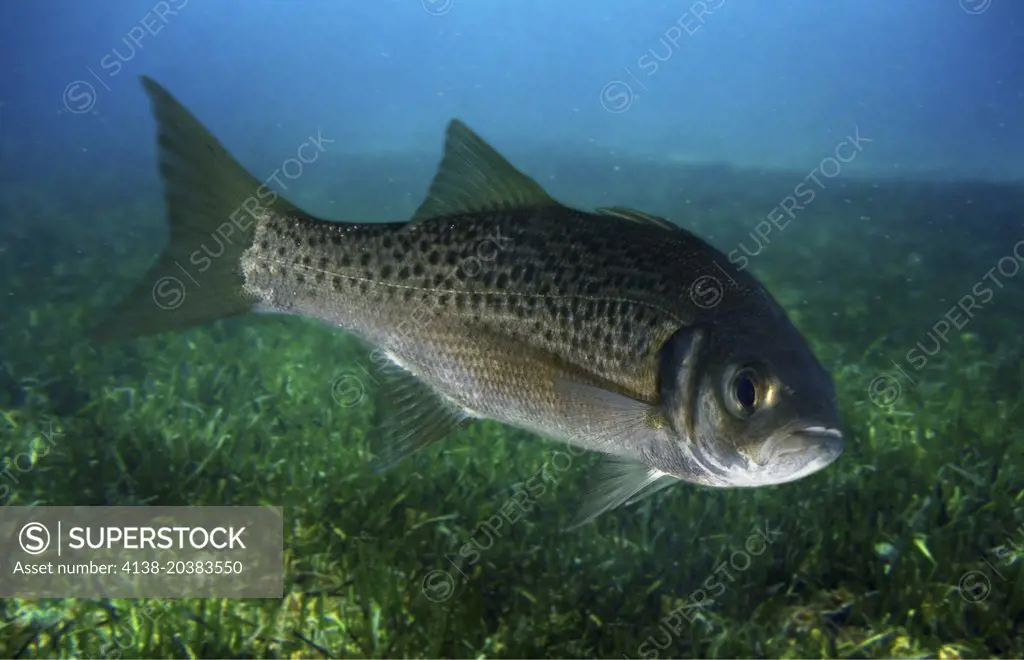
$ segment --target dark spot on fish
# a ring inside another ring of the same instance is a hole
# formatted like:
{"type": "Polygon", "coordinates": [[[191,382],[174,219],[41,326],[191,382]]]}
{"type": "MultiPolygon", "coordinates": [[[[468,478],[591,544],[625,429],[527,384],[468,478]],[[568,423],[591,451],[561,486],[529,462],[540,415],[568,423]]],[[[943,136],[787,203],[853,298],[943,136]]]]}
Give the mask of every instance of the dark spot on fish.
{"type": "Polygon", "coordinates": [[[413,275],[417,277],[421,277],[425,271],[424,266],[420,263],[415,263],[413,267],[413,275]]]}
{"type": "Polygon", "coordinates": [[[364,252],[360,258],[360,264],[365,267],[369,265],[372,259],[372,255],[368,252],[364,252]]]}
{"type": "Polygon", "coordinates": [[[298,284],[304,284],[305,282],[305,276],[301,274],[297,274],[295,279],[298,284]]]}
{"type": "Polygon", "coordinates": [[[438,305],[442,307],[448,306],[451,302],[451,297],[452,297],[450,293],[442,293],[438,298],[438,305]]]}
{"type": "Polygon", "coordinates": [[[307,267],[310,266],[311,262],[311,258],[308,256],[304,256],[302,259],[302,265],[307,267]]]}
{"type": "Polygon", "coordinates": [[[472,293],[471,296],[471,303],[473,307],[478,307],[483,305],[484,299],[483,295],[479,293],[472,293]]]}
{"type": "Polygon", "coordinates": [[[406,288],[403,292],[403,299],[405,302],[409,302],[412,300],[415,293],[415,290],[411,288],[406,288]]]}
{"type": "Polygon", "coordinates": [[[495,282],[495,286],[500,289],[506,289],[509,283],[509,275],[504,272],[497,276],[495,282]]]}
{"type": "Polygon", "coordinates": [[[382,279],[386,279],[390,277],[393,271],[393,269],[391,265],[386,264],[381,267],[380,271],[380,275],[382,279]]]}
{"type": "Polygon", "coordinates": [[[343,288],[343,278],[335,276],[332,281],[333,289],[336,291],[341,291],[343,288]]]}
{"type": "Polygon", "coordinates": [[[459,258],[457,254],[453,251],[446,252],[446,263],[453,266],[457,265],[459,258]]]}
{"type": "Polygon", "coordinates": [[[361,294],[366,294],[369,290],[369,283],[365,280],[359,281],[359,290],[361,294]]]}
{"type": "Polygon", "coordinates": [[[439,251],[433,250],[428,254],[427,260],[430,265],[435,266],[439,264],[441,259],[439,251]]]}
{"type": "Polygon", "coordinates": [[[343,254],[339,260],[339,265],[343,268],[347,268],[351,266],[351,260],[348,254],[343,254]]]}
{"type": "Polygon", "coordinates": [[[328,268],[329,261],[326,257],[322,257],[319,262],[319,268],[325,270],[328,268]]]}
{"type": "Polygon", "coordinates": [[[268,241],[264,240],[263,239],[260,243],[260,248],[264,250],[268,249],[268,241]]]}
{"type": "Polygon", "coordinates": [[[419,240],[418,248],[420,253],[426,253],[430,249],[430,245],[428,241],[424,239],[419,240]]]}
{"type": "Polygon", "coordinates": [[[318,272],[316,275],[316,282],[319,283],[323,283],[325,280],[325,274],[322,272],[318,272]]]}
{"type": "Polygon", "coordinates": [[[455,296],[455,305],[456,309],[461,310],[466,307],[467,299],[467,294],[463,293],[457,293],[455,296]]]}
{"type": "Polygon", "coordinates": [[[278,256],[283,257],[286,255],[286,248],[282,246],[277,248],[277,252],[278,256]]]}
{"type": "Polygon", "coordinates": [[[554,342],[554,332],[550,328],[545,330],[544,331],[544,338],[547,342],[552,343],[554,342]]]}
{"type": "Polygon", "coordinates": [[[317,247],[319,243],[319,239],[316,235],[311,235],[308,239],[308,243],[310,247],[317,247]]]}
{"type": "Polygon", "coordinates": [[[522,276],[522,280],[525,282],[531,282],[535,275],[535,269],[532,264],[526,266],[523,271],[522,276]]]}
{"type": "Polygon", "coordinates": [[[393,241],[391,236],[385,235],[382,240],[382,245],[383,249],[391,249],[393,245],[393,241]]]}
{"type": "Polygon", "coordinates": [[[397,277],[400,281],[404,281],[408,279],[410,274],[409,266],[403,266],[399,271],[397,277]]]}
{"type": "Polygon", "coordinates": [[[331,235],[331,242],[335,245],[341,245],[342,241],[342,237],[340,236],[341,235],[336,233],[331,235]]]}
{"type": "Polygon", "coordinates": [[[442,273],[439,272],[434,274],[433,281],[433,287],[440,287],[444,282],[447,277],[442,273]]]}

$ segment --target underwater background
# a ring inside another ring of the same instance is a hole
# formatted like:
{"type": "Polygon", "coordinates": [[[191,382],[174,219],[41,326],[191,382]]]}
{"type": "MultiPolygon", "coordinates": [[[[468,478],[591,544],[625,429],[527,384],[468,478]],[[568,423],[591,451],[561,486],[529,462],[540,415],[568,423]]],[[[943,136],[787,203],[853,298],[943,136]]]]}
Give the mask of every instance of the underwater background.
{"type": "Polygon", "coordinates": [[[1024,338],[1024,5],[1010,0],[711,0],[668,2],[499,0],[128,0],[93,2],[5,0],[0,15],[0,505],[279,505],[285,508],[285,597],[265,600],[0,600],[0,657],[942,657],[1020,657],[1024,652],[1024,338]],[[748,264],[785,308],[836,380],[847,448],[835,465],[795,483],[758,489],[719,490],[681,484],[565,533],[594,457],[567,454],[563,445],[490,422],[476,423],[382,475],[370,473],[367,437],[377,414],[365,347],[342,333],[303,319],[249,315],[191,331],[116,344],[93,344],[83,335],[147,268],[168,240],[151,117],[138,75],[152,76],[179,98],[253,174],[314,215],[348,221],[394,221],[410,217],[439,163],[445,122],[458,116],[561,201],[582,208],[623,205],[662,215],[748,264]],[[313,140],[324,148],[295,168],[297,149],[313,140]]]}

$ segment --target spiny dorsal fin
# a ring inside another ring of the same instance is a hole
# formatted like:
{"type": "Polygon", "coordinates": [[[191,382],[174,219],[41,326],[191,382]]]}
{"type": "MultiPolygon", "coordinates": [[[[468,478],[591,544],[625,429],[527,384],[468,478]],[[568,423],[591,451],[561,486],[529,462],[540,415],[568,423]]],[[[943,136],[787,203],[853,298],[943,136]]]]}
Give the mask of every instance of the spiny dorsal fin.
{"type": "Polygon", "coordinates": [[[435,175],[426,199],[413,216],[413,223],[435,217],[485,211],[517,209],[559,205],[538,183],[520,172],[502,156],[462,122],[456,119],[451,121],[447,129],[443,159],[435,175]]]}
{"type": "Polygon", "coordinates": [[[667,230],[677,230],[680,228],[668,220],[664,218],[633,209],[622,207],[604,207],[596,209],[597,214],[617,217],[643,224],[651,224],[667,230]]]}

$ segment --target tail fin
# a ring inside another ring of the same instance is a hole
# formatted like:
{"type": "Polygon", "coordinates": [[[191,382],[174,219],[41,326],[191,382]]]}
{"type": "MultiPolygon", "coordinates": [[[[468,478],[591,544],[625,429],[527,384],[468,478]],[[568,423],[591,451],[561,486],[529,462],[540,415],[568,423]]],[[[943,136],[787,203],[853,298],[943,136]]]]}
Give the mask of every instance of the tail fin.
{"type": "MultiPolygon", "coordinates": [[[[253,242],[254,222],[242,205],[251,198],[255,200],[261,182],[246,172],[198,120],[158,83],[147,77],[141,77],[158,125],[159,162],[170,228],[170,243],[133,291],[115,307],[109,316],[89,333],[95,340],[116,340],[180,330],[250,311],[254,302],[244,291],[240,260],[242,254],[253,242]]],[[[280,196],[271,207],[274,213],[289,213],[297,210],[280,196]]]]}

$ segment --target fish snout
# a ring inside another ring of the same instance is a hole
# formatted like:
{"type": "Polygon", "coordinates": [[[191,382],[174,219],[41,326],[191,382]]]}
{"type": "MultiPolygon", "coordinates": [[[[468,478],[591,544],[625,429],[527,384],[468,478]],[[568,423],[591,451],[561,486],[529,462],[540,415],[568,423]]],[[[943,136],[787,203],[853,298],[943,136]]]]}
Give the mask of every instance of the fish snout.
{"type": "Polygon", "coordinates": [[[810,426],[799,430],[776,435],[763,445],[755,462],[771,471],[790,472],[806,475],[825,467],[840,456],[844,448],[843,436],[839,430],[823,426],[810,426]]]}

